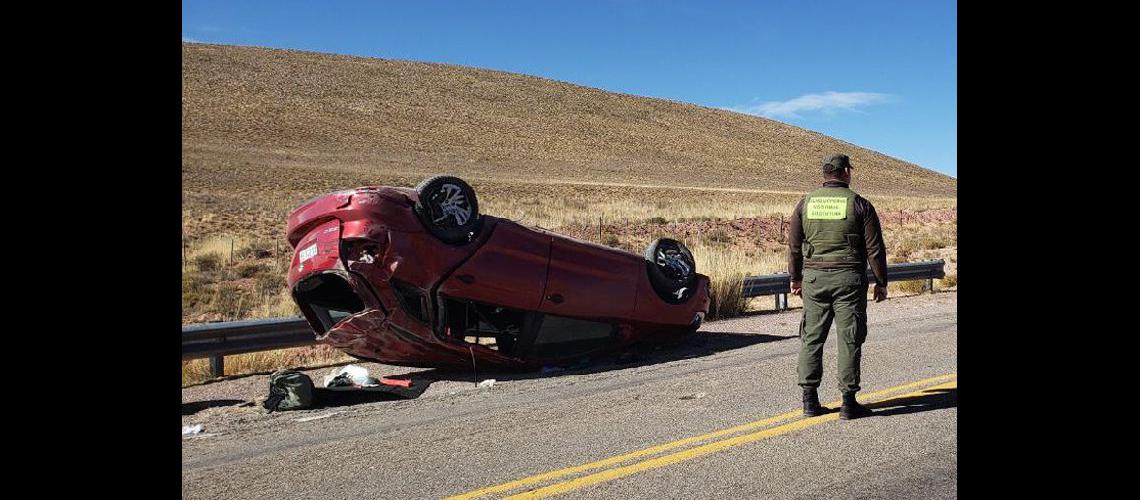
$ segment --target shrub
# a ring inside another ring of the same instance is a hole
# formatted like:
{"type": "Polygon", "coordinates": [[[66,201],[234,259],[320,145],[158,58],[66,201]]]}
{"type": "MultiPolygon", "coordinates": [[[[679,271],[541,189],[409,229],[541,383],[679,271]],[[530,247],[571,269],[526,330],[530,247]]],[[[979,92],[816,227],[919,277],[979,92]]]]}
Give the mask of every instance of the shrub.
{"type": "Polygon", "coordinates": [[[237,256],[241,258],[252,258],[256,259],[269,258],[273,257],[274,247],[272,242],[262,241],[255,241],[237,250],[237,256]]]}
{"type": "Polygon", "coordinates": [[[208,272],[218,270],[221,266],[221,257],[214,253],[209,253],[200,255],[193,258],[194,263],[200,271],[208,272]]]}
{"type": "Polygon", "coordinates": [[[718,244],[729,243],[732,239],[728,232],[723,229],[717,228],[703,235],[701,239],[704,244],[718,244]]]}
{"type": "Polygon", "coordinates": [[[286,284],[284,277],[279,274],[266,272],[257,275],[255,286],[257,293],[260,295],[276,293],[282,290],[286,284]]]}
{"type": "Polygon", "coordinates": [[[897,282],[897,288],[900,292],[917,294],[923,292],[925,287],[925,280],[911,280],[909,281],[905,281],[897,282]]]}
{"type": "Polygon", "coordinates": [[[243,263],[238,267],[237,274],[242,278],[249,278],[257,276],[267,270],[264,266],[258,263],[243,263]]]}

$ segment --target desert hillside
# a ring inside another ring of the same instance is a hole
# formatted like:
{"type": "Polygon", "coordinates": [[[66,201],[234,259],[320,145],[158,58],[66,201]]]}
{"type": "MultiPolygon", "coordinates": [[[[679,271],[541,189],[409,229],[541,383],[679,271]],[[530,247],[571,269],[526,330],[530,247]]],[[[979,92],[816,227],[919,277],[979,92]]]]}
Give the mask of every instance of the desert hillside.
{"type": "Polygon", "coordinates": [[[871,195],[955,198],[957,180],[885,155],[777,121],[678,102],[614,93],[536,77],[458,66],[344,56],[273,49],[183,43],[182,133],[184,175],[225,171],[243,177],[272,176],[278,171],[314,170],[381,178],[396,174],[414,177],[446,172],[486,181],[595,183],[802,192],[818,184],[818,162],[830,151],[848,152],[856,166],[856,190],[871,195]]]}

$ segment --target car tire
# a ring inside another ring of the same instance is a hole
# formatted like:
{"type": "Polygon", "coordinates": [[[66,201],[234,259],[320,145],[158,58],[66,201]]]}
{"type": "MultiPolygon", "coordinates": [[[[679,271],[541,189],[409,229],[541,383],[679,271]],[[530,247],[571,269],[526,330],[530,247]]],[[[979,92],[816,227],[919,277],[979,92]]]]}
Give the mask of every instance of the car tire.
{"type": "Polygon", "coordinates": [[[473,188],[463,180],[452,176],[436,176],[424,180],[415,188],[419,198],[414,208],[416,214],[428,232],[445,243],[457,245],[465,244],[475,239],[481,227],[482,219],[478,209],[478,202],[473,188]]]}
{"type": "Polygon", "coordinates": [[[698,313],[690,323],[686,331],[686,333],[692,334],[697,332],[701,326],[703,322],[704,313],[698,313]]]}
{"type": "Polygon", "coordinates": [[[661,299],[670,304],[677,304],[684,303],[696,294],[697,275],[695,262],[691,253],[684,244],[679,241],[668,238],[660,238],[649,245],[646,249],[644,255],[646,261],[648,277],[652,286],[661,299]]]}

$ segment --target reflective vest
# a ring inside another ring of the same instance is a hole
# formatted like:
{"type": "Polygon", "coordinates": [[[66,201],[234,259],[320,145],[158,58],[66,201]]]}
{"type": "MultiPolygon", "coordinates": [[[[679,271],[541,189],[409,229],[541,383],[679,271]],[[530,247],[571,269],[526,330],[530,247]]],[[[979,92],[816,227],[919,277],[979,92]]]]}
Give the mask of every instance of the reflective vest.
{"type": "Polygon", "coordinates": [[[851,263],[855,268],[858,263],[865,267],[865,245],[862,225],[855,213],[855,205],[856,193],[845,187],[822,187],[806,195],[801,219],[804,232],[803,251],[805,265],[816,263],[851,263]]]}

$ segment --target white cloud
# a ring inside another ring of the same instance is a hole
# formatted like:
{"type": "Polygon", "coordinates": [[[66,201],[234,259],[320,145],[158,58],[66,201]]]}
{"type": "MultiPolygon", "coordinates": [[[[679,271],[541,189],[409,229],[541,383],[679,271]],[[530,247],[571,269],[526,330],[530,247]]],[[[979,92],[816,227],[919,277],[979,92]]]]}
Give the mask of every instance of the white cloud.
{"type": "Polygon", "coordinates": [[[798,112],[811,111],[817,111],[825,113],[832,113],[839,110],[857,110],[857,108],[889,102],[893,97],[887,94],[864,92],[841,92],[830,91],[818,94],[807,94],[784,101],[771,101],[758,104],[727,107],[723,109],[759,116],[770,117],[784,117],[799,118],[798,112]]]}
{"type": "Polygon", "coordinates": [[[183,35],[182,38],[182,42],[193,43],[203,43],[200,41],[183,35]]]}

